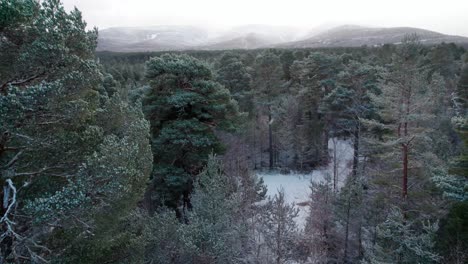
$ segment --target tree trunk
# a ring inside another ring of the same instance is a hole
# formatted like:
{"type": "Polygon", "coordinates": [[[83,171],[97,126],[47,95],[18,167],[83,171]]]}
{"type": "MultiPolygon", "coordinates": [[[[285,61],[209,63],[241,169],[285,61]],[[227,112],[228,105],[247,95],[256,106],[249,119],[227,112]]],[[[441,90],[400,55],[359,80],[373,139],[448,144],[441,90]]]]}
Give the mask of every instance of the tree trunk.
{"type": "Polygon", "coordinates": [[[323,134],[322,151],[322,156],[321,161],[324,165],[328,164],[329,159],[328,144],[329,138],[328,127],[326,124],[324,127],[323,134]]]}
{"type": "Polygon", "coordinates": [[[269,106],[268,120],[269,138],[269,168],[272,169],[273,169],[274,165],[274,151],[273,147],[272,130],[272,119],[271,110],[269,106]]]}
{"type": "Polygon", "coordinates": [[[406,200],[407,199],[408,191],[408,146],[407,144],[403,144],[402,146],[403,160],[403,170],[402,189],[402,198],[406,200]]]}
{"type": "MultiPolygon", "coordinates": [[[[351,197],[348,197],[347,205],[346,218],[345,235],[344,250],[343,263],[348,263],[348,249],[349,231],[350,212],[350,207],[351,197]]],[[[351,195],[350,193],[349,195],[351,195]]]]}
{"type": "Polygon", "coordinates": [[[279,224],[277,229],[276,240],[276,264],[281,264],[282,255],[281,248],[282,241],[280,240],[282,239],[281,234],[281,224],[279,224]]]}
{"type": "Polygon", "coordinates": [[[264,141],[261,124],[259,126],[259,134],[258,138],[259,144],[260,158],[260,162],[259,166],[262,170],[264,162],[263,161],[264,141]]]}
{"type": "Polygon", "coordinates": [[[402,144],[403,167],[402,192],[402,197],[405,201],[406,200],[408,195],[408,153],[409,149],[408,134],[408,118],[410,114],[410,105],[411,89],[410,87],[406,100],[406,111],[405,120],[403,124],[404,133],[405,141],[408,141],[402,144]]]}
{"type": "Polygon", "coordinates": [[[359,131],[360,129],[359,124],[357,124],[354,132],[353,133],[353,159],[352,176],[356,178],[359,162],[359,138],[360,134],[359,131]]]}
{"type": "Polygon", "coordinates": [[[362,237],[362,219],[359,225],[358,236],[359,249],[358,247],[358,255],[360,259],[362,259],[364,255],[364,251],[362,237]]]}
{"type": "Polygon", "coordinates": [[[258,116],[256,113],[255,118],[255,120],[253,126],[253,156],[254,170],[258,169],[257,168],[257,160],[256,149],[257,145],[256,138],[256,132],[258,116]]]}
{"type": "Polygon", "coordinates": [[[143,197],[142,204],[143,208],[145,208],[150,216],[152,216],[155,212],[155,206],[153,202],[152,195],[154,192],[154,179],[150,182],[149,186],[146,189],[143,197]]]}
{"type": "Polygon", "coordinates": [[[337,153],[336,146],[337,148],[336,138],[332,138],[333,146],[333,189],[335,193],[337,189],[338,172],[337,157],[337,153]]]}

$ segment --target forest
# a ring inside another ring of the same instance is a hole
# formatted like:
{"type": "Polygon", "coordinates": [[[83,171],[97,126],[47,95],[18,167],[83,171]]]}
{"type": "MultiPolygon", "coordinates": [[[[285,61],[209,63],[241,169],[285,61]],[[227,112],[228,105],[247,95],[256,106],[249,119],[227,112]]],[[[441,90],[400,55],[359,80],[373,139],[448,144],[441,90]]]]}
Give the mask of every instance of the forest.
{"type": "Polygon", "coordinates": [[[378,264],[383,263],[468,263],[468,53],[465,48],[451,43],[424,46],[418,35],[407,34],[398,45],[390,44],[349,48],[277,48],[244,50],[145,52],[134,53],[96,52],[98,29],[89,30],[78,8],[68,13],[59,0],[0,0],[0,174],[2,205],[0,211],[0,263],[166,263],[179,264],[243,263],[247,264],[338,263],[378,264]],[[262,175],[278,174],[284,177],[310,173],[328,166],[321,177],[306,183],[309,197],[299,203],[291,203],[284,189],[271,190],[262,175]],[[337,142],[346,142],[350,156],[344,171],[339,168],[337,142]]]}

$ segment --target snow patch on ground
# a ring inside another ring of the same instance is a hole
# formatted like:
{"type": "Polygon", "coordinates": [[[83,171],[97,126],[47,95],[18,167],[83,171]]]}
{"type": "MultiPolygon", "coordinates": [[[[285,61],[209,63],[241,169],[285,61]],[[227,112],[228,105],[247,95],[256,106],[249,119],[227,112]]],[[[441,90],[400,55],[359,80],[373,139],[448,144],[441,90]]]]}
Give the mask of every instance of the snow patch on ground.
{"type": "Polygon", "coordinates": [[[297,173],[286,174],[258,172],[256,176],[262,177],[268,189],[267,194],[269,197],[273,197],[280,189],[284,189],[285,199],[288,203],[293,203],[300,209],[299,214],[296,220],[299,228],[302,229],[305,227],[306,218],[308,214],[308,208],[305,203],[309,198],[310,190],[309,188],[311,181],[316,182],[324,181],[326,176],[328,175],[332,177],[334,169],[334,163],[333,154],[336,149],[336,158],[338,181],[338,187],[343,186],[345,180],[351,171],[353,156],[353,149],[351,141],[335,138],[329,139],[328,146],[330,160],[329,164],[325,167],[317,169],[305,174],[297,173]]]}

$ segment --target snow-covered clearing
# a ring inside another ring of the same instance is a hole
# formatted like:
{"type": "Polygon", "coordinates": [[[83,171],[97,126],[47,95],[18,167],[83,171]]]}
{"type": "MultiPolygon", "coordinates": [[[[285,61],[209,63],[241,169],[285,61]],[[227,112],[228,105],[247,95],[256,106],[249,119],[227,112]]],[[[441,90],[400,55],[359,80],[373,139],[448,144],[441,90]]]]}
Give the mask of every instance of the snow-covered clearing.
{"type": "Polygon", "coordinates": [[[296,221],[300,229],[303,229],[305,225],[305,221],[308,213],[308,208],[306,205],[310,192],[309,186],[311,181],[317,182],[324,181],[326,175],[332,177],[334,169],[334,151],[336,151],[336,158],[338,181],[338,187],[342,186],[346,177],[350,173],[353,159],[353,148],[350,140],[346,140],[334,138],[329,140],[328,147],[330,158],[330,163],[325,167],[314,170],[307,174],[289,173],[291,174],[267,173],[257,173],[258,176],[263,178],[268,190],[267,195],[272,197],[277,193],[279,189],[284,188],[285,198],[288,203],[295,203],[300,210],[296,221]]]}

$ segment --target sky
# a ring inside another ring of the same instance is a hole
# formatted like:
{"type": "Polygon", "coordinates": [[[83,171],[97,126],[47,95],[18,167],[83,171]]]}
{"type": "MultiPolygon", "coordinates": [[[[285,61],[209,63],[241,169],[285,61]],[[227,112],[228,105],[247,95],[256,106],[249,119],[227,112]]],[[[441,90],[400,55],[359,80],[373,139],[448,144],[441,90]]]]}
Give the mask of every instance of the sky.
{"type": "Polygon", "coordinates": [[[250,24],[260,24],[290,26],[306,29],[326,25],[354,24],[366,26],[388,27],[399,26],[417,27],[436,31],[447,34],[468,36],[468,0],[331,0],[183,0],[62,0],[66,9],[70,10],[75,6],[81,11],[90,28],[94,26],[103,29],[111,27],[132,26],[177,25],[189,25],[209,27],[213,29],[224,29],[235,26],[250,24]]]}

